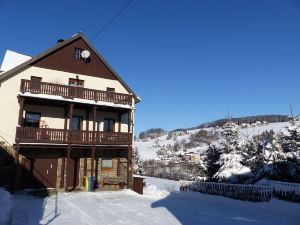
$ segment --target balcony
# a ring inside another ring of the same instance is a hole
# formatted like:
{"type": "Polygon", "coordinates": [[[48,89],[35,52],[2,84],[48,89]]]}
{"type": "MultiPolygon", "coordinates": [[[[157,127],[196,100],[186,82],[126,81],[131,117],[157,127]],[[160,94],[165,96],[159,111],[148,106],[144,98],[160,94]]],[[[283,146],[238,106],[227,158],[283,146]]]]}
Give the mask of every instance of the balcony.
{"type": "Polygon", "coordinates": [[[60,96],[66,99],[73,99],[75,98],[87,100],[92,100],[96,102],[100,101],[103,102],[107,102],[117,104],[128,105],[132,106],[132,95],[112,92],[99,90],[90,89],[78,87],[57,84],[37,81],[33,80],[29,80],[21,79],[21,85],[20,89],[21,93],[28,92],[32,94],[42,94],[54,96],[60,96]]]}
{"type": "Polygon", "coordinates": [[[16,134],[16,143],[38,143],[61,144],[68,144],[91,145],[132,145],[132,133],[111,132],[91,131],[70,130],[58,129],[41,128],[27,127],[17,127],[16,134]]]}

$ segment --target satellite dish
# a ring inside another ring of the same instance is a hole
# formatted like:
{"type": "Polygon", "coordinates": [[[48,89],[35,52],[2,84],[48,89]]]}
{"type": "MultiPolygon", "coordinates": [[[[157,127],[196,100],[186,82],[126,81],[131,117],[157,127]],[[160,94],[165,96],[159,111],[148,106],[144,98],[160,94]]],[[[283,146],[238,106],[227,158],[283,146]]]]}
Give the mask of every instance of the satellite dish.
{"type": "Polygon", "coordinates": [[[87,50],[83,50],[81,53],[81,57],[85,59],[89,58],[90,56],[90,52],[87,50]]]}

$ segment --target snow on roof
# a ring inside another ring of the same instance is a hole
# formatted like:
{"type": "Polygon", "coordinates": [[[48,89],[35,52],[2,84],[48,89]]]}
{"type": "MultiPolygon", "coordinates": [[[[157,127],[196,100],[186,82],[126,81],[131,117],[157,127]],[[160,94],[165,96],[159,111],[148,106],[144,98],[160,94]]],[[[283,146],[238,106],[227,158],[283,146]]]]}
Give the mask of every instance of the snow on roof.
{"type": "Polygon", "coordinates": [[[9,50],[7,50],[4,57],[0,70],[1,71],[7,71],[27,61],[31,59],[32,57],[25,55],[9,50]]]}

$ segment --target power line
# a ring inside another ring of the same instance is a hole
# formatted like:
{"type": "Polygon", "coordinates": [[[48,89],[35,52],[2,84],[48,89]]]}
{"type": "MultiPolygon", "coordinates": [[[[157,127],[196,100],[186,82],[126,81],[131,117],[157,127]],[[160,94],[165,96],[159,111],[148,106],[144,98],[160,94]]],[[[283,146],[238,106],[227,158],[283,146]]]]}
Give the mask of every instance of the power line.
{"type": "Polygon", "coordinates": [[[96,40],[94,39],[97,38],[112,22],[128,7],[133,1],[134,0],[129,0],[114,16],[97,32],[91,40],[92,41],[96,40]]]}

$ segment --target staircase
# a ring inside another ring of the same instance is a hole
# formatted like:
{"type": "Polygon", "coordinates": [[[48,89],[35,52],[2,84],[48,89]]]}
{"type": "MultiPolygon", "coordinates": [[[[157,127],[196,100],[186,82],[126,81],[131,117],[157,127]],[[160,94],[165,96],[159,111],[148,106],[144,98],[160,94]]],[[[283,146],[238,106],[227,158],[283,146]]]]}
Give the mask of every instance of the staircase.
{"type": "MultiPolygon", "coordinates": [[[[7,153],[14,159],[15,159],[15,148],[8,143],[8,141],[6,141],[1,135],[0,138],[0,149],[2,149],[7,153]]],[[[19,163],[22,163],[25,158],[26,157],[20,154],[19,155],[19,163]]]]}

